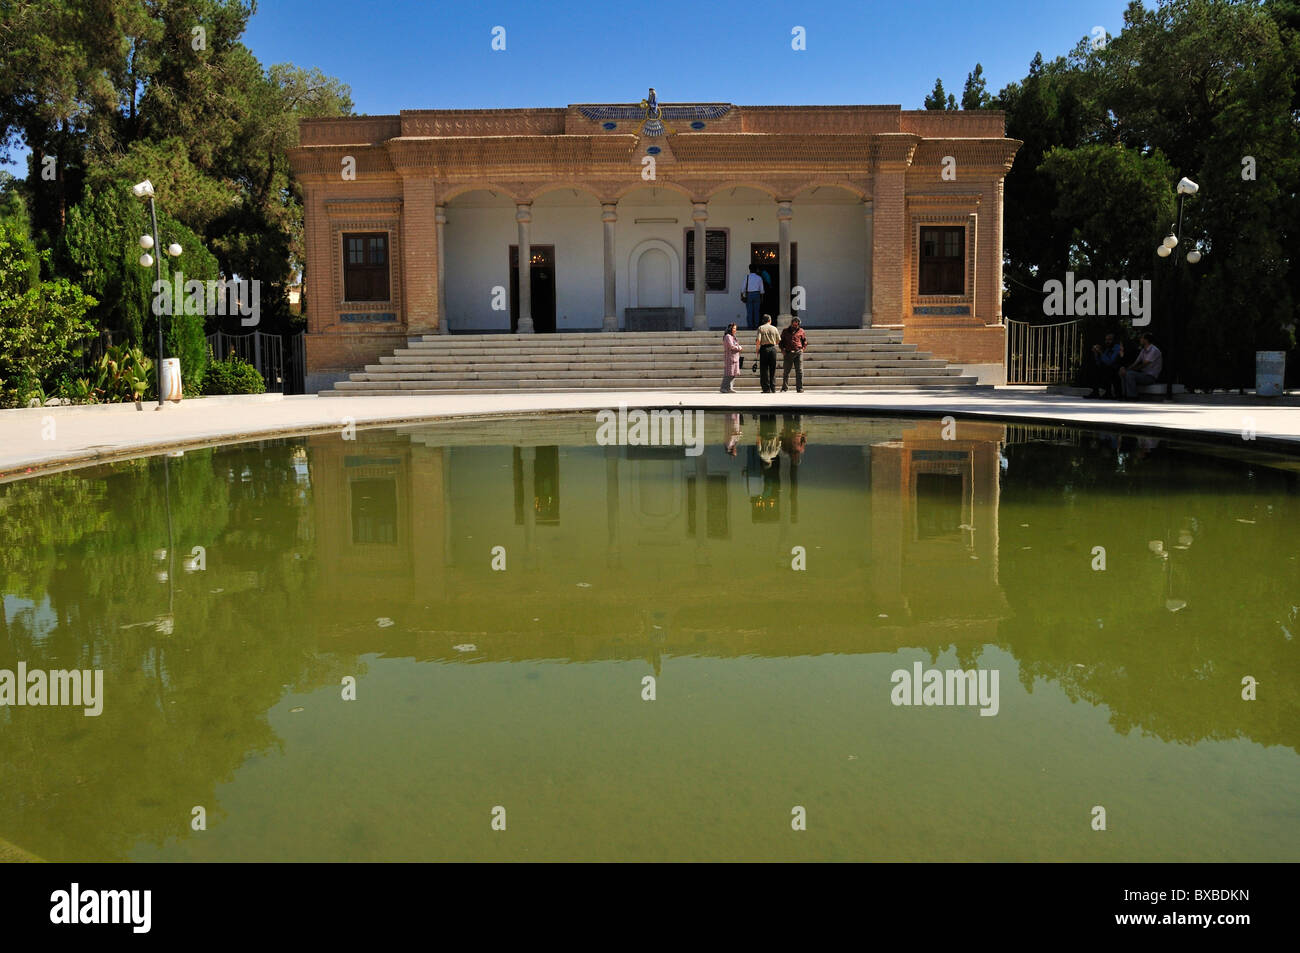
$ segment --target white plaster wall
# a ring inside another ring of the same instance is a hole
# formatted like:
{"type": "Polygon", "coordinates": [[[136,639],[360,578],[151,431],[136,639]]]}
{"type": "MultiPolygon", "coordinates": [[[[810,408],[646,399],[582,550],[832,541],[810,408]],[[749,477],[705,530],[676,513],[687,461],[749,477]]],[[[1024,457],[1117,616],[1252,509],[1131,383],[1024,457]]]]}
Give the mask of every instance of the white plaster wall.
{"type": "Polygon", "coordinates": [[[457,207],[453,204],[447,210],[447,223],[444,227],[446,280],[445,294],[451,329],[456,331],[473,330],[510,330],[508,246],[518,240],[514,208],[457,207]],[[506,288],[506,311],[493,311],[491,307],[493,286],[506,288]]]}
{"type": "MultiPolygon", "coordinates": [[[[795,201],[791,235],[799,250],[799,282],[808,292],[803,321],[811,327],[858,327],[863,309],[865,237],[862,207],[858,204],[814,204],[795,201]]],[[[452,330],[509,330],[509,311],[491,310],[491,288],[509,285],[508,247],[518,240],[513,208],[448,207],[446,229],[447,302],[452,330]]],[[[538,245],[554,245],[557,288],[557,329],[600,330],[603,316],[603,236],[599,205],[583,206],[535,206],[529,240],[538,245]]],[[[730,228],[728,291],[706,295],[710,327],[719,329],[732,321],[744,324],[744,310],[738,294],[748,265],[750,243],[778,241],[775,202],[758,205],[711,205],[707,228],[730,228]]],[[[615,228],[617,311],[621,328],[624,309],[631,305],[628,256],[646,239],[657,238],[674,247],[685,269],[684,230],[692,225],[689,204],[673,205],[620,205],[615,228]],[[677,223],[634,223],[636,218],[675,218],[677,223]]],[[[676,276],[687,327],[693,312],[693,295],[684,291],[684,272],[676,276]]]]}

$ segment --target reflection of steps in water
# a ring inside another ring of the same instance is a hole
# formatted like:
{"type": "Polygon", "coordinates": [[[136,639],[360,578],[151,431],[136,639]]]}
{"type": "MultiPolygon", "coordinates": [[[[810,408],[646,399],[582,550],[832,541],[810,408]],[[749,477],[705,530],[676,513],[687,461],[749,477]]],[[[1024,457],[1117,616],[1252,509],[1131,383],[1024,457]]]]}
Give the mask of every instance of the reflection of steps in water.
{"type": "MultiPolygon", "coordinates": [[[[489,425],[478,419],[451,420],[385,428],[406,435],[412,443],[428,446],[593,446],[598,425],[595,411],[530,417],[495,419],[489,425]]],[[[789,414],[774,412],[777,429],[781,430],[787,417],[796,418],[810,445],[868,446],[888,440],[901,440],[904,433],[918,430],[922,423],[916,419],[858,418],[849,415],[819,414],[789,414]]],[[[725,445],[732,434],[730,414],[722,410],[707,410],[704,417],[706,446],[725,445]]],[[[1004,424],[964,419],[959,422],[958,438],[987,441],[1001,441],[1008,428],[1004,424]]],[[[742,416],[740,447],[751,446],[758,432],[758,415],[746,411],[742,416]]],[[[627,448],[615,447],[618,452],[627,448]]]]}
{"type": "MultiPolygon", "coordinates": [[[[435,335],[411,339],[406,346],[353,374],[324,394],[409,394],[487,391],[553,391],[583,389],[688,389],[717,390],[722,379],[721,332],[644,332],[537,334],[435,335]]],[[[805,381],[808,388],[849,389],[892,387],[976,387],[976,378],[902,340],[902,331],[886,329],[815,329],[809,329],[810,347],[804,358],[805,381]]],[[[737,384],[740,391],[754,390],[752,332],[741,331],[747,365],[737,384]]]]}

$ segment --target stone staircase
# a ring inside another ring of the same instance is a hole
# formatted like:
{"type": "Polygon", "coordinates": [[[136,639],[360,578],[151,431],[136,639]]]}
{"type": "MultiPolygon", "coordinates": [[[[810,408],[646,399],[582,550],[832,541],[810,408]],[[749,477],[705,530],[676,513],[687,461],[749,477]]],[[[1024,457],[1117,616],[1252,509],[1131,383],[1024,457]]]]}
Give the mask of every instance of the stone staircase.
{"type": "MultiPolygon", "coordinates": [[[[708,331],[529,334],[431,335],[411,339],[406,346],[353,374],[321,395],[402,395],[510,391],[566,391],[578,389],[654,390],[659,389],[717,390],[722,380],[722,332],[708,331]]],[[[975,387],[978,378],[962,375],[960,369],[902,342],[901,329],[812,329],[808,330],[809,349],[804,358],[805,387],[809,389],[846,389],[916,387],[975,387]]],[[[738,391],[758,391],[757,375],[752,372],[754,332],[741,330],[746,366],[737,382],[738,391]]],[[[778,354],[778,387],[781,370],[778,354]]]]}

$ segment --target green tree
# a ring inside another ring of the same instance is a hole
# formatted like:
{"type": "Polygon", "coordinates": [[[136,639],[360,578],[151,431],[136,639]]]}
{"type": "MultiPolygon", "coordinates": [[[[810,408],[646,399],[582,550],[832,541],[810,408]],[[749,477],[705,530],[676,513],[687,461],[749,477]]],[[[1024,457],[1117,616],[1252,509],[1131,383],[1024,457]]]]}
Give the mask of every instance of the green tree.
{"type": "Polygon", "coordinates": [[[1294,349],[1294,311],[1300,296],[1300,201],[1300,125],[1294,120],[1300,107],[1300,6],[1293,0],[1162,0],[1154,10],[1133,2],[1126,11],[1124,29],[1096,51],[1084,39],[1067,55],[1046,63],[1037,55],[1025,79],[1004,88],[992,104],[1006,111],[1008,135],[1024,143],[1006,180],[1005,243],[1006,315],[1023,320],[1041,320],[1042,281],[1072,268],[1104,267],[1112,279],[1152,276],[1157,292],[1154,332],[1177,351],[1170,363],[1188,385],[1201,388],[1250,385],[1255,349],[1294,349]],[[1175,257],[1159,261],[1149,234],[1163,235],[1173,222],[1174,184],[1184,174],[1200,184],[1200,193],[1186,200],[1183,242],[1175,257]],[[1193,247],[1203,252],[1201,263],[1191,267],[1182,256],[1193,247]],[[1122,152],[1095,151],[1094,146],[1118,147],[1122,152]],[[1156,197],[1157,173],[1167,176],[1156,197]],[[1144,228],[1141,215],[1159,216],[1144,228]]]}
{"type": "Polygon", "coordinates": [[[1046,64],[1040,54],[1036,54],[1023,81],[1006,86],[993,104],[1006,112],[1006,135],[1023,142],[1005,182],[1004,237],[1004,278],[1008,288],[1003,312],[1011,319],[1042,322],[1042,284],[1048,277],[1060,278],[1069,267],[1071,236],[1061,230],[1054,214],[1057,204],[1057,183],[1041,169],[1046,155],[1055,147],[1074,148],[1089,141],[1102,116],[1091,104],[1082,72],[1063,57],[1046,64]]]}
{"type": "MultiPolygon", "coordinates": [[[[216,320],[207,318],[208,304],[205,287],[203,301],[198,301],[197,289],[182,285],[185,292],[184,300],[171,299],[171,314],[163,317],[167,356],[180,358],[185,393],[201,394],[208,360],[207,324],[211,321],[215,330],[216,320]]],[[[197,235],[169,216],[159,216],[160,243],[178,242],[184,251],[178,259],[163,258],[164,279],[173,281],[178,275],[185,283],[215,281],[221,277],[216,258],[205,248],[197,235]]],[[[150,310],[150,327],[156,318],[150,310]]]]}
{"type": "Polygon", "coordinates": [[[1147,155],[1123,146],[1094,144],[1073,149],[1057,146],[1046,155],[1039,169],[1055,186],[1056,203],[1052,213],[1058,228],[1069,237],[1068,267],[1082,276],[1097,278],[1151,277],[1153,250],[1166,233],[1164,223],[1174,215],[1174,204],[1169,187],[1175,173],[1159,150],[1147,155]],[[1099,181],[1107,184],[1105,189],[1097,189],[1099,181]]]}
{"type": "Polygon", "coordinates": [[[293,275],[304,270],[305,256],[302,234],[303,215],[301,190],[288,167],[287,152],[298,145],[298,119],[350,115],[353,103],[347,86],[317,70],[302,70],[290,64],[277,64],[258,80],[248,99],[249,105],[238,139],[239,149],[231,151],[221,167],[225,179],[236,184],[241,201],[205,231],[226,272],[262,281],[262,330],[275,332],[299,322],[288,312],[287,289],[293,275]]]}
{"type": "MultiPolygon", "coordinates": [[[[157,319],[153,312],[154,300],[170,303],[170,314],[164,316],[165,356],[180,358],[187,390],[199,392],[207,359],[205,307],[185,296],[178,303],[172,295],[160,300],[154,286],[157,270],[140,266],[139,238],[151,230],[145,205],[129,193],[129,180],[104,176],[91,178],[97,184],[71,212],[60,246],[65,272],[72,275],[101,302],[90,315],[98,326],[109,329],[152,355],[156,350],[157,319]]],[[[217,260],[207,249],[200,236],[159,207],[159,243],[164,247],[175,241],[183,247],[182,257],[174,260],[157,249],[153,253],[161,261],[164,280],[170,284],[176,271],[186,280],[209,281],[222,277],[217,260]]]]}
{"type": "Polygon", "coordinates": [[[924,109],[929,110],[953,110],[957,108],[956,101],[952,95],[945,92],[941,78],[937,78],[934,88],[924,101],[924,109]]]}
{"type": "MultiPolygon", "coordinates": [[[[286,150],[297,146],[297,120],[302,117],[352,114],[349,88],[332,78],[284,63],[265,70],[240,39],[256,6],[247,0],[8,0],[0,6],[0,154],[22,143],[33,149],[24,194],[38,248],[59,249],[54,263],[63,273],[99,286],[128,283],[115,260],[120,248],[118,231],[98,231],[108,244],[89,248],[86,210],[102,223],[113,209],[92,209],[94,194],[121,180],[153,180],[168,211],[200,237],[224,273],[262,282],[262,330],[277,330],[290,324],[285,287],[302,266],[302,198],[287,164],[286,150]],[[64,237],[73,210],[90,197],[70,239],[64,237]],[[64,253],[69,240],[77,253],[64,253]]],[[[138,339],[145,322],[131,304],[141,298],[129,288],[116,288],[104,297],[95,318],[138,339]]],[[[139,229],[125,229],[132,242],[139,229]]]]}
{"type": "Polygon", "coordinates": [[[0,34],[4,40],[4,56],[0,57],[0,150],[7,157],[12,146],[22,141],[31,149],[29,178],[34,233],[40,236],[42,247],[48,247],[63,226],[69,208],[79,199],[87,151],[110,149],[115,140],[118,98],[123,76],[122,37],[132,32],[143,17],[143,5],[124,0],[9,0],[0,14],[0,34]]]}
{"type": "Polygon", "coordinates": [[[1182,251],[1197,245],[1206,255],[1194,268],[1179,262],[1183,286],[1172,296],[1179,307],[1165,309],[1163,333],[1177,333],[1183,377],[1192,386],[1239,386],[1253,383],[1254,350],[1293,347],[1296,276],[1296,195],[1300,188],[1300,123],[1296,122],[1298,43],[1286,5],[1263,6],[1238,0],[1165,0],[1153,11],[1130,3],[1123,31],[1094,56],[1102,95],[1115,116],[1114,133],[1125,145],[1145,151],[1159,150],[1168,156],[1177,175],[1191,176],[1202,188],[1186,205],[1182,251]]]}
{"type": "Polygon", "coordinates": [[[961,108],[965,110],[989,108],[991,97],[987,91],[982,65],[977,63],[973,71],[968,74],[963,90],[961,102],[961,108]]]}
{"type": "Polygon", "coordinates": [[[60,270],[96,298],[98,303],[89,314],[96,326],[112,332],[117,341],[124,337],[136,345],[146,345],[145,328],[153,279],[152,273],[138,264],[140,254],[139,237],[149,230],[148,215],[142,203],[132,197],[123,183],[94,189],[69,211],[67,224],[58,246],[60,270]]]}

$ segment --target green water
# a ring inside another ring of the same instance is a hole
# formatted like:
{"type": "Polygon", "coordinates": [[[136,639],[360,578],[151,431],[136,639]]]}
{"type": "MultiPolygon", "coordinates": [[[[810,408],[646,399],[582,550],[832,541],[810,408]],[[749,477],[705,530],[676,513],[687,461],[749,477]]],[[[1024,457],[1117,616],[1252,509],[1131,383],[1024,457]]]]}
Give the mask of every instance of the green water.
{"type": "Polygon", "coordinates": [[[48,860],[812,859],[1300,861],[1300,562],[1300,463],[1250,451],[1038,427],[821,416],[758,418],[708,414],[702,455],[677,447],[598,446],[595,415],[361,431],[200,450],[0,484],[0,670],[102,669],[103,714],[70,707],[0,707],[0,840],[48,860]],[[892,674],[922,666],[999,674],[996,716],[967,705],[894,705],[892,674]],[[1256,700],[1242,700],[1244,677],[1257,679],[1256,700]]]}

